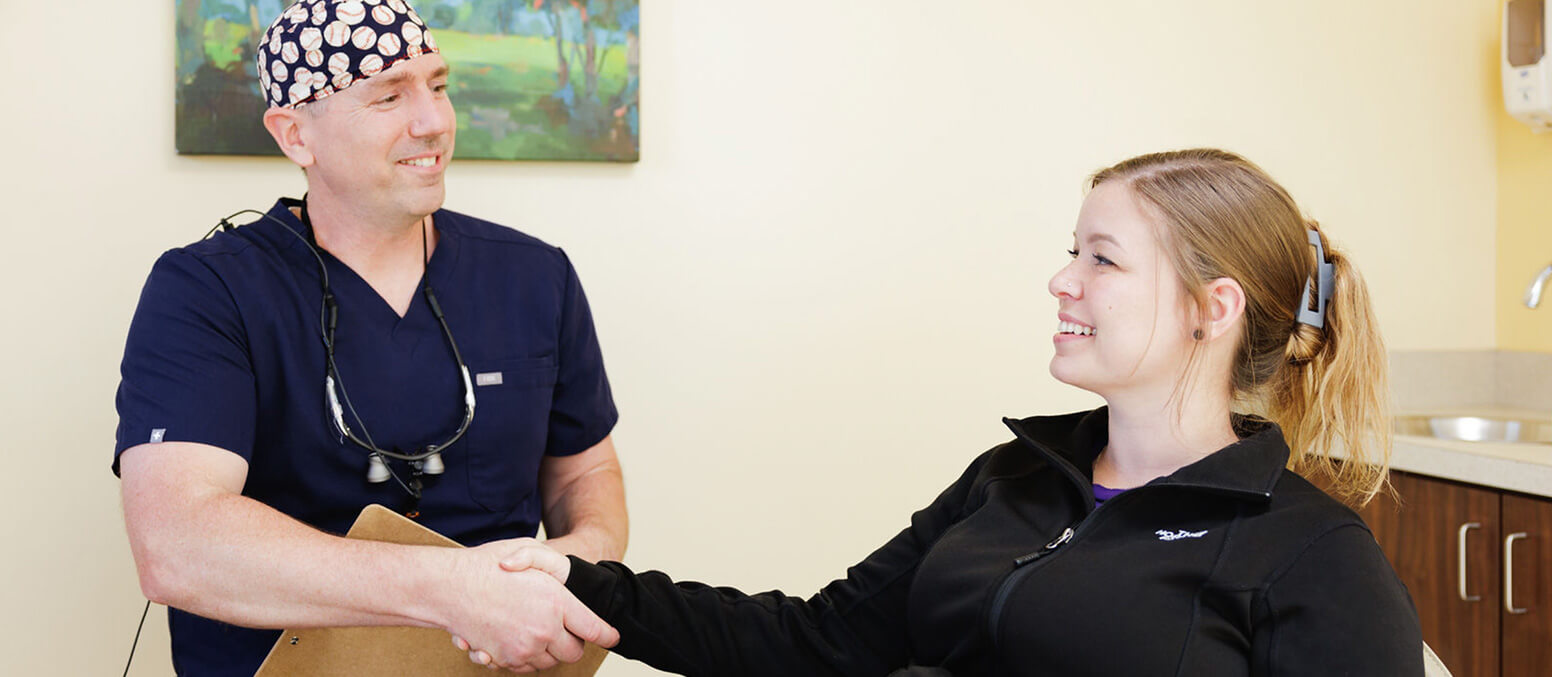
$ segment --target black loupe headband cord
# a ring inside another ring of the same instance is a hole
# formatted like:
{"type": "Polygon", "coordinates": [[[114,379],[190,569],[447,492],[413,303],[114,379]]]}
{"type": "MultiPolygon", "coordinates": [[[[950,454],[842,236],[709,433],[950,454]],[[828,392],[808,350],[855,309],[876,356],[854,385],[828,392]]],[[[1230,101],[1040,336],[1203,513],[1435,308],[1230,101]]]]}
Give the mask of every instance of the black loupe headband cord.
{"type": "MultiPolygon", "coordinates": [[[[355,409],[337,369],[334,357],[338,306],[332,293],[325,263],[311,237],[313,231],[305,195],[301,203],[301,219],[310,236],[304,236],[283,222],[266,213],[255,210],[242,210],[223,219],[206,237],[218,230],[230,230],[233,226],[229,220],[243,214],[251,213],[275,222],[301,241],[318,263],[322,293],[320,313],[320,335],[325,351],[325,395],[327,403],[326,417],[332,422],[338,435],[369,452],[368,482],[379,483],[392,479],[411,496],[415,503],[410,512],[415,513],[421,496],[421,475],[439,475],[445,470],[440,452],[458,441],[466,432],[474,417],[475,403],[473,383],[439,303],[430,284],[428,271],[422,276],[422,291],[429,308],[439,323],[456,363],[464,388],[465,413],[456,432],[445,442],[428,446],[418,453],[402,453],[378,447],[355,409]],[[411,479],[407,484],[390,465],[389,458],[409,463],[411,470],[411,479]],[[345,420],[346,410],[361,429],[361,437],[357,436],[345,420]]],[[[422,225],[423,261],[427,258],[427,235],[422,225]]]]}

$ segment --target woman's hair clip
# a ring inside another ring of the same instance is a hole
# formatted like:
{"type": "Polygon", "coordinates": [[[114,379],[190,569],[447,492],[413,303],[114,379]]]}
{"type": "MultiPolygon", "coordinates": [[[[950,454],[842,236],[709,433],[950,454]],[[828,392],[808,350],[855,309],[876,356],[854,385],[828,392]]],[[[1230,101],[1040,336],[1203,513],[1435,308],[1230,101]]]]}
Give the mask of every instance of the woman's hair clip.
{"type": "Polygon", "coordinates": [[[1323,328],[1327,307],[1332,296],[1334,279],[1334,265],[1327,260],[1319,232],[1311,228],[1308,232],[1308,241],[1315,248],[1317,257],[1317,268],[1316,275],[1311,277],[1306,284],[1299,308],[1297,322],[1318,328],[1323,328]],[[1318,305],[1312,302],[1310,289],[1313,283],[1318,295],[1318,305]]]}

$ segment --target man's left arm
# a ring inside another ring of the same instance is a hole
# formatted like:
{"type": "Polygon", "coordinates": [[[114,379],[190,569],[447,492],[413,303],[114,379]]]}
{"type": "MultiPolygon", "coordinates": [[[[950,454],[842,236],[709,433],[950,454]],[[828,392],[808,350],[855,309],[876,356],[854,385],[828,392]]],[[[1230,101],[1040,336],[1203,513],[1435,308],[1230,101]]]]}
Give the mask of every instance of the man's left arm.
{"type": "Polygon", "coordinates": [[[543,507],[543,519],[549,547],[588,561],[621,560],[626,549],[629,524],[624,494],[622,473],[611,436],[607,437],[583,452],[566,456],[545,456],[539,467],[539,484],[543,507]]]}

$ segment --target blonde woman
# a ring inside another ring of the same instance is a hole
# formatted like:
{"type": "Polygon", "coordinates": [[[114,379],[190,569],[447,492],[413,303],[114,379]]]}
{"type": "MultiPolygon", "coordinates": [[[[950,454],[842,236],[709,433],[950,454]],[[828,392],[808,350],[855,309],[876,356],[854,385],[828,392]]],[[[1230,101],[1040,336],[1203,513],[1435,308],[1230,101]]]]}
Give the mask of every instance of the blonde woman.
{"type": "Polygon", "coordinates": [[[1422,675],[1422,644],[1415,608],[1368,530],[1352,510],[1305,479],[1315,479],[1349,504],[1361,504],[1384,487],[1389,444],[1384,353],[1362,278],[1277,182],[1233,153],[1205,149],[1152,154],[1131,159],[1096,173],[1078,219],[1071,262],[1052,277],[1048,289],[1058,302],[1052,376],[1103,397],[1108,406],[1095,411],[1006,421],[1015,438],[981,456],[900,534],[809,600],[674,582],[661,573],[634,574],[618,563],[591,564],[529,545],[513,553],[503,567],[547,569],[621,633],[615,652],[685,675],[1215,675],[1422,675]],[[1340,444],[1349,460],[1338,465],[1329,455],[1340,444]]]}

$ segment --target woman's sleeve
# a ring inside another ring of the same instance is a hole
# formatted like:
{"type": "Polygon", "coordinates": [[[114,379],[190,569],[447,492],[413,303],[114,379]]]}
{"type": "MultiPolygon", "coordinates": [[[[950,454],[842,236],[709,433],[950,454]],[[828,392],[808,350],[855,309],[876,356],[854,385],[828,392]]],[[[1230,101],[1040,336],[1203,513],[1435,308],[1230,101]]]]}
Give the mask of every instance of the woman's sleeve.
{"type": "Polygon", "coordinates": [[[1315,539],[1291,565],[1277,575],[1267,587],[1263,597],[1265,617],[1253,637],[1253,674],[1269,676],[1320,675],[1423,675],[1423,651],[1419,620],[1408,593],[1388,563],[1371,533],[1361,525],[1351,524],[1334,529],[1315,539]]]}
{"type": "Polygon", "coordinates": [[[907,664],[909,656],[907,600],[919,562],[943,533],[970,511],[978,473],[990,453],[984,454],[929,506],[913,514],[910,526],[811,598],[803,600],[774,591],[751,595],[734,589],[672,580],[662,572],[635,573],[616,561],[594,565],[573,557],[567,587],[583,602],[619,630],[622,639],[614,652],[673,673],[695,676],[742,675],[752,677],[882,675],[907,664]]]}

